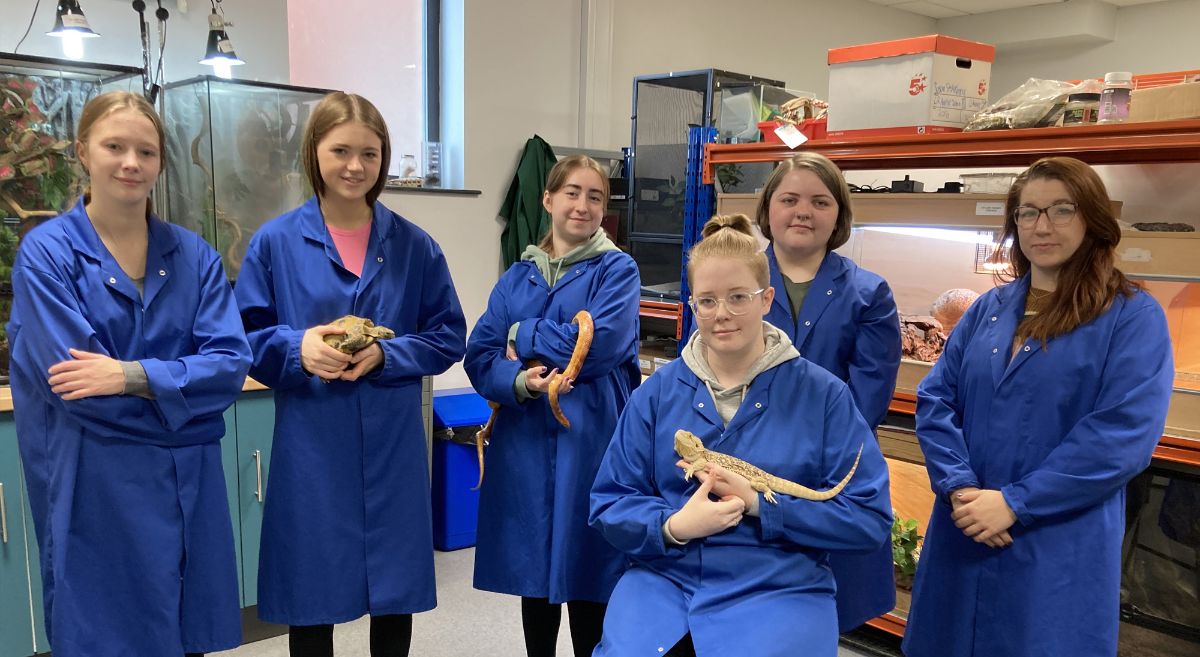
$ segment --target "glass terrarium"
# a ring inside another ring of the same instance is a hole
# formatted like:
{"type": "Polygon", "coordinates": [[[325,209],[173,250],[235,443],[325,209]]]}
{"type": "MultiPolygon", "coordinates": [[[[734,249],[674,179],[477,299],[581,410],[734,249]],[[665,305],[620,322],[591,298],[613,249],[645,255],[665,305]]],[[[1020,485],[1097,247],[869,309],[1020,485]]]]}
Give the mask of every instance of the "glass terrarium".
{"type": "Polygon", "coordinates": [[[92,64],[4,53],[0,55],[0,383],[6,384],[8,377],[8,344],[5,329],[11,310],[11,271],[20,237],[42,221],[59,214],[78,198],[82,177],[77,169],[74,151],[75,129],[84,105],[97,94],[115,90],[141,91],[141,69],[128,67],[92,64]]]}
{"type": "Polygon", "coordinates": [[[263,223],[301,204],[312,193],[300,164],[302,134],[310,112],[329,90],[267,83],[229,80],[203,76],[167,85],[162,98],[167,141],[167,161],[165,217],[204,236],[222,256],[227,275],[235,280],[250,238],[263,223]]]}

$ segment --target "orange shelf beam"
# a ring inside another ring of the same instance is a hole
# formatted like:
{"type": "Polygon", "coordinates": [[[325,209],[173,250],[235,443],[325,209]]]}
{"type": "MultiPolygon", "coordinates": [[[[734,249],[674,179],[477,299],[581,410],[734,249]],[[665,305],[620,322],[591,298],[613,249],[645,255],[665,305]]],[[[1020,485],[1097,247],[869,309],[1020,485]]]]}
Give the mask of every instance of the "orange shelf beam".
{"type": "Polygon", "coordinates": [[[682,339],[682,304],[677,302],[661,302],[642,300],[639,303],[639,316],[666,320],[674,322],[676,326],[676,341],[682,339]]]}
{"type": "MultiPolygon", "coordinates": [[[[807,141],[800,149],[819,152],[831,158],[843,169],[959,168],[1001,166],[1025,166],[1042,157],[1056,155],[1076,157],[1092,164],[1119,164],[1161,162],[1200,162],[1200,120],[1162,122],[932,134],[921,136],[866,137],[807,141]]],[[[716,165],[731,163],[781,161],[795,152],[783,144],[756,143],[752,144],[705,144],[704,183],[711,183],[716,165]]]]}

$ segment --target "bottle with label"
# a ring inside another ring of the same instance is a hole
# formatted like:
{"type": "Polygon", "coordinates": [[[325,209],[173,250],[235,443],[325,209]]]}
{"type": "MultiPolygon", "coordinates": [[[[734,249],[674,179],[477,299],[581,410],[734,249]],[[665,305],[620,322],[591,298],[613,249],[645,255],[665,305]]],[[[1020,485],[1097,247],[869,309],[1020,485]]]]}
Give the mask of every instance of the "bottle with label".
{"type": "Polygon", "coordinates": [[[1098,120],[1098,114],[1101,101],[1101,94],[1095,93],[1075,93],[1069,95],[1062,117],[1062,126],[1074,126],[1095,124],[1098,120]]]}
{"type": "Polygon", "coordinates": [[[1105,87],[1101,95],[1099,111],[1099,123],[1104,124],[1125,122],[1128,117],[1131,92],[1134,86],[1132,73],[1126,72],[1111,72],[1106,74],[1104,83],[1105,87]]]}

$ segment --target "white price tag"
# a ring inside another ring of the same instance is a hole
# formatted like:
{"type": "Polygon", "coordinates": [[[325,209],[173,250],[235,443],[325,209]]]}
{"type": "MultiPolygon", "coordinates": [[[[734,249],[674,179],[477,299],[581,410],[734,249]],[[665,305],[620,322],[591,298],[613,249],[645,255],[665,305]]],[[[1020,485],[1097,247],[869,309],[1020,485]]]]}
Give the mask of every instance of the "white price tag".
{"type": "Polygon", "coordinates": [[[1003,216],[1004,214],[1005,202],[977,202],[976,207],[976,216],[1003,216]]]}
{"type": "Polygon", "coordinates": [[[794,149],[805,143],[809,139],[791,123],[785,123],[774,130],[774,131],[790,149],[794,149]]]}

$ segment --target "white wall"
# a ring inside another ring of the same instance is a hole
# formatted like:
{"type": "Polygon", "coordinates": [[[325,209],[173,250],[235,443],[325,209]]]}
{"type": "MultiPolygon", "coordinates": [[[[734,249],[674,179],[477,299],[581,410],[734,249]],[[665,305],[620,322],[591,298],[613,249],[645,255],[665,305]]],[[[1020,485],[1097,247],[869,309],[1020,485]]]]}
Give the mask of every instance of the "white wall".
{"type": "MultiPolygon", "coordinates": [[[[992,88],[997,97],[1017,87],[1029,77],[1066,80],[1102,76],[1109,71],[1130,71],[1138,74],[1200,69],[1200,37],[1195,29],[1200,22],[1200,0],[1172,0],[1116,9],[1111,41],[1098,43],[1002,49],[992,69],[992,88]]],[[[937,21],[938,29],[947,34],[987,41],[989,34],[1006,39],[1042,21],[1039,7],[937,21]]]]}
{"type": "Polygon", "coordinates": [[[357,93],[368,97],[385,117],[391,138],[392,160],[388,165],[390,174],[401,174],[397,165],[403,155],[410,153],[420,164],[425,133],[424,66],[424,0],[396,0],[381,3],[376,0],[288,0],[289,62],[292,84],[357,93]],[[348,43],[353,43],[353,58],[334,53],[348,43]]]}
{"type": "Polygon", "coordinates": [[[608,127],[594,131],[596,142],[582,145],[590,147],[615,149],[629,144],[633,76],[706,68],[713,68],[785,81],[790,88],[815,92],[825,98],[828,84],[827,50],[831,48],[935,33],[936,20],[858,0],[692,0],[685,2],[659,2],[643,0],[605,0],[612,4],[612,46],[608,113],[588,118],[608,127]]]}
{"type": "MultiPolygon", "coordinates": [[[[285,83],[289,81],[286,12],[287,0],[227,0],[223,3],[227,17],[234,25],[227,30],[237,55],[247,63],[233,68],[234,78],[285,83]]],[[[81,0],[81,7],[91,26],[101,37],[84,40],[85,61],[142,67],[142,54],[137,17],[129,2],[124,0],[81,0]]],[[[197,63],[204,57],[208,31],[207,17],[211,10],[211,4],[198,0],[169,0],[163,5],[170,13],[167,23],[164,80],[175,81],[213,72],[211,68],[197,63]],[[186,5],[187,11],[181,11],[180,5],[186,5]]],[[[27,37],[17,53],[63,59],[60,39],[45,35],[54,25],[56,1],[42,0],[27,37]]],[[[12,52],[26,29],[35,6],[35,0],[0,0],[0,51],[12,52]]],[[[146,15],[154,51],[152,62],[157,65],[158,30],[154,12],[158,4],[149,0],[146,15]]]]}
{"type": "MultiPolygon", "coordinates": [[[[427,231],[443,246],[470,329],[484,310],[488,297],[501,271],[499,240],[504,225],[497,217],[525,141],[536,133],[554,145],[574,145],[578,128],[579,0],[524,0],[518,3],[483,0],[463,0],[464,55],[463,68],[465,95],[463,132],[465,141],[464,187],[483,191],[475,197],[441,196],[385,192],[382,201],[427,231]]],[[[434,381],[437,389],[463,387],[470,384],[459,364],[434,381]]],[[[353,60],[353,49],[347,46],[339,56],[353,60]]]]}

